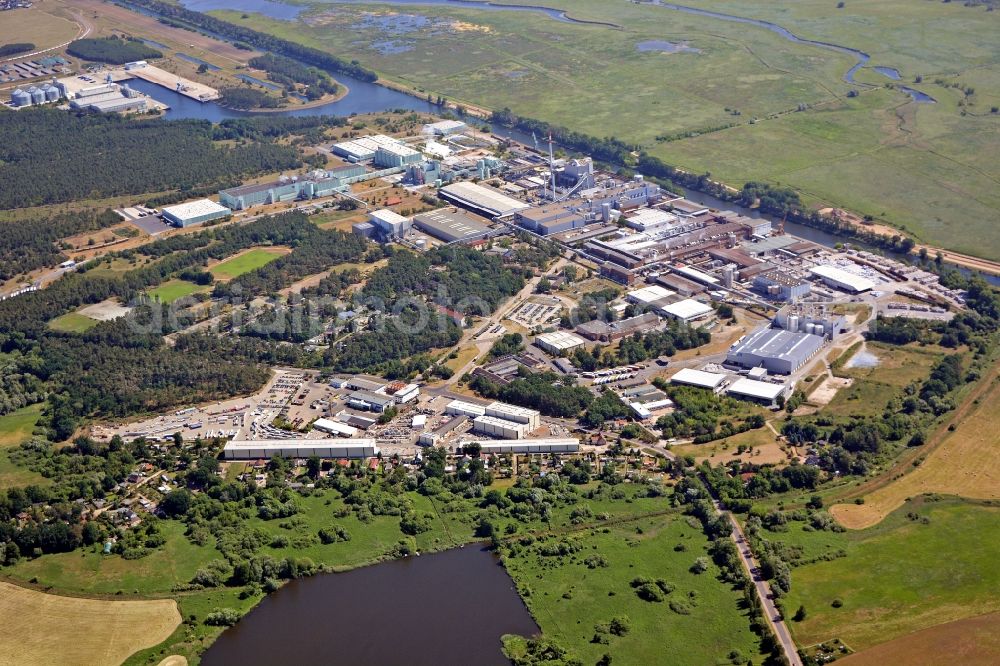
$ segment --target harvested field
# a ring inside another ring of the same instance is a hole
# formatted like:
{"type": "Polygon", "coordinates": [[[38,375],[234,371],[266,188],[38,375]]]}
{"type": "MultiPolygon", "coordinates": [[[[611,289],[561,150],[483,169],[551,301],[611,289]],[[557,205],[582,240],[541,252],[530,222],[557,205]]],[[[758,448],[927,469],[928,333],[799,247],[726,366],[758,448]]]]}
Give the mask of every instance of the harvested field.
{"type": "Polygon", "coordinates": [[[837,661],[845,666],[881,666],[885,664],[902,663],[918,666],[926,666],[960,664],[964,666],[990,666],[1000,662],[1000,612],[977,617],[941,624],[876,646],[837,661]]]}
{"type": "Polygon", "coordinates": [[[1000,416],[997,406],[1000,402],[1000,368],[994,367],[991,376],[984,379],[986,387],[977,398],[975,393],[969,399],[970,410],[963,415],[961,408],[952,420],[959,425],[950,433],[945,427],[936,436],[940,442],[917,468],[898,479],[893,480],[864,496],[865,504],[839,504],[831,507],[831,512],[846,528],[861,529],[876,524],[908,498],[925,493],[943,493],[978,499],[1000,499],[1000,416]]]}
{"type": "Polygon", "coordinates": [[[0,582],[0,643],[5,646],[0,652],[0,666],[46,666],[54,663],[63,666],[116,666],[137,650],[153,646],[169,637],[181,622],[181,616],[174,600],[108,601],[57,596],[0,582]]]}
{"type": "Polygon", "coordinates": [[[816,381],[820,383],[815,386],[809,394],[808,399],[809,403],[819,406],[823,406],[829,404],[836,396],[839,390],[850,387],[853,382],[851,379],[828,376],[825,375],[816,381]]]}

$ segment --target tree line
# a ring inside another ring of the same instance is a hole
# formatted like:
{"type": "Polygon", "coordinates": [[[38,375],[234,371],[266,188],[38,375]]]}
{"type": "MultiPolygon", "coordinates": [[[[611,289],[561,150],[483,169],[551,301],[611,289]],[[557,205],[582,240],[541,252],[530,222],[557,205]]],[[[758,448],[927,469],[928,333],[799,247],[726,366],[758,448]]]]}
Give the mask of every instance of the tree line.
{"type": "Polygon", "coordinates": [[[308,67],[293,59],[269,53],[249,59],[248,64],[252,67],[266,71],[272,81],[283,85],[288,90],[294,89],[296,84],[301,84],[309,87],[306,94],[309,99],[318,99],[327,93],[336,93],[340,87],[327,74],[314,67],[308,67]]]}

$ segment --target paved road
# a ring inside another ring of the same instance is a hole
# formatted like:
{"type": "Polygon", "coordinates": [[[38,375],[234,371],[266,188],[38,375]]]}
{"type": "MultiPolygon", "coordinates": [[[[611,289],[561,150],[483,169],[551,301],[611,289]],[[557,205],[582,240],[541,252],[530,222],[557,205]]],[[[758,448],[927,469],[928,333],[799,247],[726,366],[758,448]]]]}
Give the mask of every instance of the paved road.
{"type": "Polygon", "coordinates": [[[753,582],[764,613],[780,643],[787,659],[791,666],[803,666],[795,645],[786,624],[774,604],[769,583],[759,577],[759,564],[755,558],[739,523],[731,513],[722,510],[718,502],[713,502],[717,510],[729,519],[733,527],[733,532],[732,536],[736,544],[738,552],[744,567],[753,582]]]}

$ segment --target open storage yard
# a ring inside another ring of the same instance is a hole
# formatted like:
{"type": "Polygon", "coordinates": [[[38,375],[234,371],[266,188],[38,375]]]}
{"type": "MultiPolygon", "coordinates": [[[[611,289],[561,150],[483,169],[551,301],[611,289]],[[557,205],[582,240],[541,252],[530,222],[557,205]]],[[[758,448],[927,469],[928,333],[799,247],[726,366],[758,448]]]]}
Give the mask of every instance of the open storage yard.
{"type": "Polygon", "coordinates": [[[4,666],[45,666],[56,663],[68,666],[116,666],[137,650],[154,645],[166,639],[182,621],[174,600],[112,601],[59,596],[0,582],[0,616],[5,619],[0,625],[0,642],[4,647],[0,652],[0,663],[4,666]]]}

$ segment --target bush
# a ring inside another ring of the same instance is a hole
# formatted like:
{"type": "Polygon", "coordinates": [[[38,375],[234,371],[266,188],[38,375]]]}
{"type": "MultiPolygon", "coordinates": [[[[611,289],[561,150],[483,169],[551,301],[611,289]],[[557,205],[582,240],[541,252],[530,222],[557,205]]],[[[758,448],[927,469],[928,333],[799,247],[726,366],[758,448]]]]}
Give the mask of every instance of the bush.
{"type": "Polygon", "coordinates": [[[204,623],[211,626],[231,626],[235,624],[240,620],[240,616],[239,612],[231,608],[223,608],[221,609],[215,609],[206,616],[204,623]]]}

